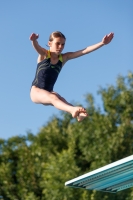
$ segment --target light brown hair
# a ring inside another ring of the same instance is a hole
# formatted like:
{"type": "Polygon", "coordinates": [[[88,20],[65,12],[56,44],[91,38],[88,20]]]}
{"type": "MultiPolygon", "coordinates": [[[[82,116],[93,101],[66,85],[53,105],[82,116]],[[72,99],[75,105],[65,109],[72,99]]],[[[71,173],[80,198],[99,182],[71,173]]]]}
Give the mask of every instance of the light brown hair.
{"type": "Polygon", "coordinates": [[[50,42],[53,41],[54,38],[56,38],[60,37],[65,39],[66,41],[66,37],[64,36],[65,35],[60,32],[60,31],[56,31],[50,34],[52,35],[49,36],[49,40],[50,42]]]}

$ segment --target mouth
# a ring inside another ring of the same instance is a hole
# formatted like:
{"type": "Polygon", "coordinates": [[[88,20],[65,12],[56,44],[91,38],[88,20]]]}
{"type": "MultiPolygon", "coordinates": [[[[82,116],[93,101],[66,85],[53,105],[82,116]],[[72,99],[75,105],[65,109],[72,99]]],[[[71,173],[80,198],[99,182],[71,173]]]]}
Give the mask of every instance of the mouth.
{"type": "Polygon", "coordinates": [[[62,51],[63,50],[56,50],[57,54],[60,54],[62,51]]]}

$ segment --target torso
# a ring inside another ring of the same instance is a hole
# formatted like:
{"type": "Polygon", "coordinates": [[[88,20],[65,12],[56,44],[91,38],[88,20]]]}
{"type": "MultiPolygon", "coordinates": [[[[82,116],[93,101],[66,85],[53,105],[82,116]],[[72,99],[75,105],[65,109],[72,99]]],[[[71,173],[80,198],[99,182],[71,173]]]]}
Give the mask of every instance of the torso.
{"type": "Polygon", "coordinates": [[[38,61],[36,73],[35,77],[32,83],[32,85],[36,86],[42,89],[44,89],[48,91],[53,91],[53,88],[56,81],[61,70],[62,69],[63,63],[62,55],[59,55],[59,57],[55,59],[52,59],[50,55],[50,51],[48,51],[48,55],[46,56],[40,56],[38,57],[38,61]]]}

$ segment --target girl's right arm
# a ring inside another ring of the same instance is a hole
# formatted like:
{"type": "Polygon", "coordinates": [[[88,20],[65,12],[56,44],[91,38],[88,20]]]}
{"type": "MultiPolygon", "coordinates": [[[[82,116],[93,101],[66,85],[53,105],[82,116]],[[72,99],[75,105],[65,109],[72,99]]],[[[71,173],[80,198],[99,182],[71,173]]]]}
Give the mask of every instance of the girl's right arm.
{"type": "Polygon", "coordinates": [[[39,55],[44,56],[47,54],[47,50],[43,48],[39,45],[37,40],[39,37],[39,35],[34,33],[32,33],[30,37],[30,39],[32,42],[32,44],[34,48],[39,54],[39,55]]]}

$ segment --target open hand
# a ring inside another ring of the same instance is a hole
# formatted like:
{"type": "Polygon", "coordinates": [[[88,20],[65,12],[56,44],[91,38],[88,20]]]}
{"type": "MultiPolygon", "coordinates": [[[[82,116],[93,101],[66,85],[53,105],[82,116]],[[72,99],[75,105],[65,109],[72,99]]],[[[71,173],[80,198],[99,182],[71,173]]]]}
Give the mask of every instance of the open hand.
{"type": "Polygon", "coordinates": [[[105,44],[105,45],[109,43],[110,43],[114,36],[114,33],[111,33],[105,36],[104,37],[102,40],[103,44],[105,44]]]}
{"type": "Polygon", "coordinates": [[[39,38],[39,34],[31,33],[33,34],[31,34],[29,39],[32,41],[33,41],[39,38]]]}

